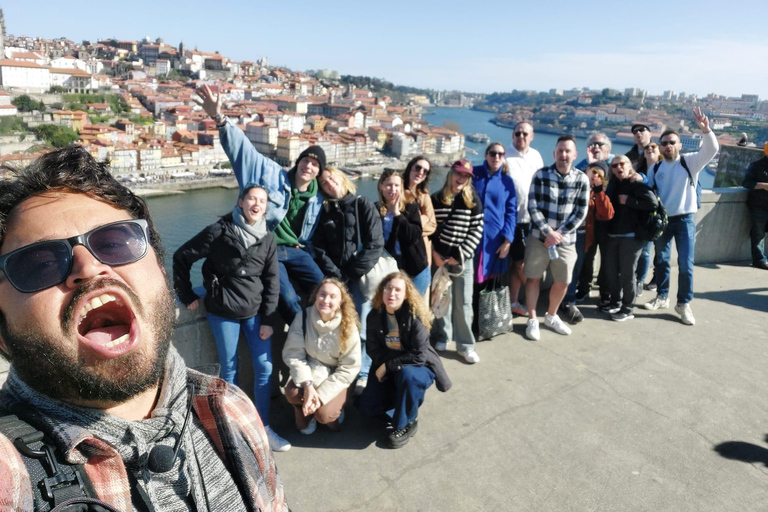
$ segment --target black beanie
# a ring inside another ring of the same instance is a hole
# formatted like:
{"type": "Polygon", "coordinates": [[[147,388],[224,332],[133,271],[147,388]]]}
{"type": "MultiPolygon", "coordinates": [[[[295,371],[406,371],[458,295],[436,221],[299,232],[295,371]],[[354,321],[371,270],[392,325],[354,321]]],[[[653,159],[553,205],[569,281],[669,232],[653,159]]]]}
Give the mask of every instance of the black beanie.
{"type": "Polygon", "coordinates": [[[324,151],[321,146],[314,145],[309,147],[301,153],[298,157],[294,166],[295,169],[301,160],[305,157],[311,157],[318,161],[319,167],[319,173],[322,173],[326,166],[326,156],[324,151]]]}

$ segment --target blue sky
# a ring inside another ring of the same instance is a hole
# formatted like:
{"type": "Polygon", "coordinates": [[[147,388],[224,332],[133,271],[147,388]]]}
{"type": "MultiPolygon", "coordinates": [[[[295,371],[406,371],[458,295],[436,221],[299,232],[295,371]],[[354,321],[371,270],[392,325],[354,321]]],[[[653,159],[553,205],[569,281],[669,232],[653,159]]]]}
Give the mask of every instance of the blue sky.
{"type": "Polygon", "coordinates": [[[51,38],[63,36],[75,40],[116,37],[122,39],[162,38],[175,46],[180,41],[204,51],[218,51],[234,60],[254,60],[266,55],[271,62],[299,70],[329,68],[343,74],[366,75],[385,78],[397,84],[429,88],[481,92],[575,87],[612,88],[640,87],[656,94],[669,89],[702,95],[712,92],[734,96],[749,92],[768,100],[768,1],[740,2],[737,9],[728,8],[726,2],[680,0],[619,2],[596,0],[591,2],[437,1],[342,2],[338,0],[278,2],[228,0],[224,2],[138,0],[124,3],[39,0],[35,2],[14,1],[3,5],[7,33],[51,38]]]}

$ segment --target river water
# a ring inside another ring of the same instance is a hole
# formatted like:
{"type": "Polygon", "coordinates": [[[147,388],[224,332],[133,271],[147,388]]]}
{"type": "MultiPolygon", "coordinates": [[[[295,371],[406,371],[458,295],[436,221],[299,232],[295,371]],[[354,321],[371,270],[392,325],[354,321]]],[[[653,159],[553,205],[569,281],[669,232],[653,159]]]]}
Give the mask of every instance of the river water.
{"type": "MultiPolygon", "coordinates": [[[[191,191],[184,194],[149,198],[147,201],[167,251],[166,268],[170,274],[172,253],[181,245],[208,225],[216,221],[218,217],[231,211],[236,203],[237,191],[219,188],[191,191]]],[[[493,114],[462,108],[436,108],[434,112],[424,117],[431,125],[442,126],[445,121],[459,123],[464,134],[480,132],[488,135],[492,141],[498,141],[506,146],[510,144],[512,129],[497,126],[489,122],[493,114]]],[[[537,133],[532,144],[542,155],[545,165],[554,162],[552,154],[556,144],[557,135],[537,133]]],[[[358,187],[358,192],[372,200],[377,200],[376,181],[369,178],[361,178],[355,182],[358,187]]],[[[466,147],[475,150],[477,155],[468,151],[467,158],[474,164],[482,163],[486,144],[467,142],[466,147]]],[[[433,190],[440,187],[444,181],[445,169],[437,169],[431,176],[431,186],[433,190]]],[[[704,188],[712,188],[713,177],[705,172],[700,175],[704,188]]],[[[192,272],[193,285],[201,284],[199,269],[202,263],[198,262],[192,272]]],[[[613,144],[613,152],[618,154],[627,152],[631,146],[623,144],[613,144]]],[[[586,139],[577,139],[577,148],[580,153],[580,160],[586,148],[586,139]]]]}

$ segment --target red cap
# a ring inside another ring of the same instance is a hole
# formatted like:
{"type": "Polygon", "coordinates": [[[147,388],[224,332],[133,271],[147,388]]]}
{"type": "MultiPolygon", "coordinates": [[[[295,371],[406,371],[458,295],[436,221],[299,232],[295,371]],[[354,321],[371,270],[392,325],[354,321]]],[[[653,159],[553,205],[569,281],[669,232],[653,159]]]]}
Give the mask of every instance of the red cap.
{"type": "Polygon", "coordinates": [[[474,176],[473,171],[473,167],[469,161],[465,159],[456,161],[452,164],[451,169],[452,171],[468,174],[471,176],[474,176]]]}

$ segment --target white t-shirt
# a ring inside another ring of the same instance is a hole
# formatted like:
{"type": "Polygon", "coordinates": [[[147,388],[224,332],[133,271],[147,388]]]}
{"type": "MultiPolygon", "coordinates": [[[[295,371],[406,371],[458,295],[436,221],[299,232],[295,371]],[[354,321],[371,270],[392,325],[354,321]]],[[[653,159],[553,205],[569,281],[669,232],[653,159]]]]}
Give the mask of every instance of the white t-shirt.
{"type": "Polygon", "coordinates": [[[520,153],[512,144],[507,149],[507,164],[514,182],[517,201],[517,223],[530,223],[530,217],[527,207],[529,190],[533,176],[537,170],[541,169],[544,165],[541,155],[536,149],[529,147],[525,154],[520,153]]]}

